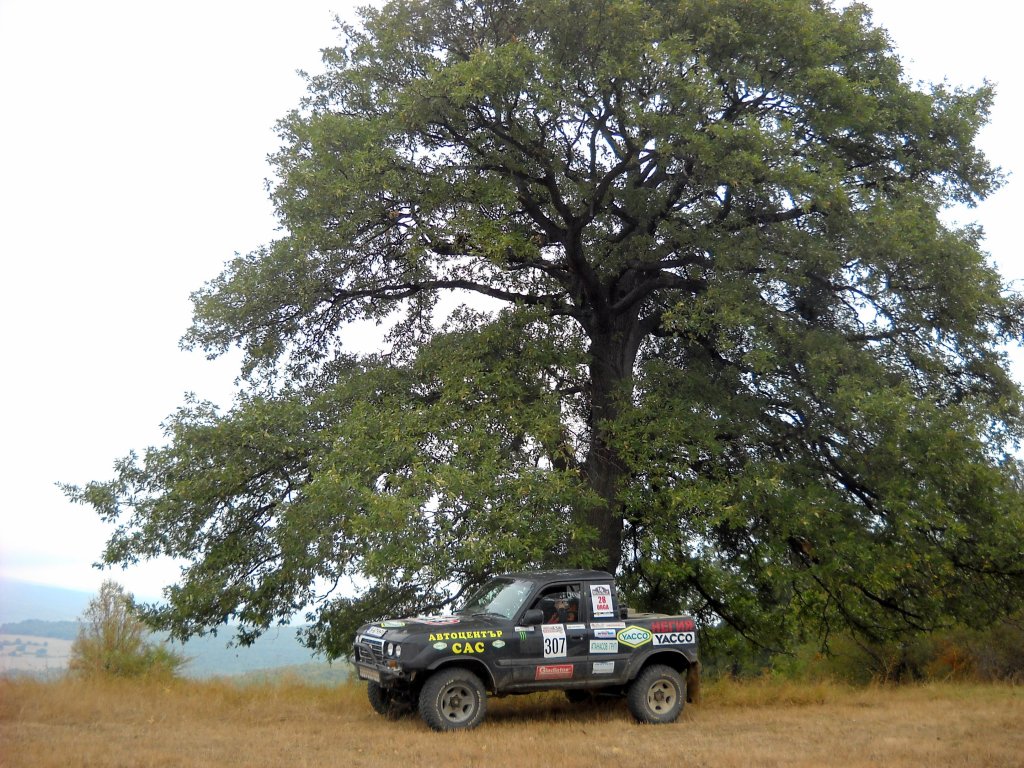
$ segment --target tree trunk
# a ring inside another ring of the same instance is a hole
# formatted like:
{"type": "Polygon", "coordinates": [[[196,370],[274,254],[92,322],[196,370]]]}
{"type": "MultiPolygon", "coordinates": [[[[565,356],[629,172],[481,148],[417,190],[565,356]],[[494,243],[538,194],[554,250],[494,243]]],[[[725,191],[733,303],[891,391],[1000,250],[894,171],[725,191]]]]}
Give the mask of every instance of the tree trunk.
{"type": "Polygon", "coordinates": [[[602,322],[600,329],[590,334],[590,380],[591,390],[590,443],[583,467],[583,475],[597,499],[595,503],[577,511],[575,523],[594,531],[596,538],[588,547],[576,546],[569,551],[574,564],[581,565],[586,553],[596,549],[602,557],[595,563],[591,560],[589,564],[614,573],[620,563],[623,527],[622,504],[619,496],[628,473],[614,442],[612,431],[615,422],[630,403],[633,370],[642,335],[636,312],[602,322]]]}

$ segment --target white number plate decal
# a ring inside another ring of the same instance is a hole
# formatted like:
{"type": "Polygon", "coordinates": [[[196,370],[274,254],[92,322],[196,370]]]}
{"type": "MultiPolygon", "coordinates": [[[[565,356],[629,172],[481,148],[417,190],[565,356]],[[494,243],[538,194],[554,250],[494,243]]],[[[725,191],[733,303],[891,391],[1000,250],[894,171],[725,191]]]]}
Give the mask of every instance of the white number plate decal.
{"type": "Polygon", "coordinates": [[[566,648],[566,641],[565,626],[561,624],[555,625],[546,625],[542,626],[544,646],[544,658],[564,657],[567,655],[566,648]]]}
{"type": "Polygon", "coordinates": [[[358,666],[358,673],[360,678],[363,679],[380,683],[380,675],[378,671],[360,666],[358,666]]]}

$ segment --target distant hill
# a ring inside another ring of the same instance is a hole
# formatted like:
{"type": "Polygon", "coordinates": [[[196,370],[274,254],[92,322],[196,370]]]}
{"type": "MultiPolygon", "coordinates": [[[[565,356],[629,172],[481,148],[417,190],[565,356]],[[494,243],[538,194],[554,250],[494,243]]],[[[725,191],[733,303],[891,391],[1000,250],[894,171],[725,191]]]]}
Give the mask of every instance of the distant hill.
{"type": "Polygon", "coordinates": [[[193,677],[228,676],[239,675],[256,671],[296,666],[315,665],[329,667],[323,659],[314,656],[312,652],[300,643],[296,635],[299,627],[291,626],[272,628],[248,647],[227,647],[233,633],[232,627],[228,626],[221,629],[218,635],[193,638],[183,645],[172,644],[173,648],[190,659],[183,671],[185,675],[193,677]]]}
{"type": "Polygon", "coordinates": [[[35,619],[29,619],[16,622],[9,622],[0,624],[0,634],[13,635],[22,635],[36,637],[66,640],[73,640],[77,637],[79,625],[77,621],[47,621],[35,619]]]}

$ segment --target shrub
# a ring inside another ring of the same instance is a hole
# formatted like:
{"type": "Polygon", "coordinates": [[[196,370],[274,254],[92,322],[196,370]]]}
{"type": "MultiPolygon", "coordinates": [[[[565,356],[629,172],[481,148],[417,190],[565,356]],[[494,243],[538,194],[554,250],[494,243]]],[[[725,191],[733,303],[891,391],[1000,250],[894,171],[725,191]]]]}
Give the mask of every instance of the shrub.
{"type": "Polygon", "coordinates": [[[122,586],[111,580],[105,580],[97,596],[91,599],[80,620],[79,632],[71,647],[69,665],[71,672],[84,676],[138,677],[143,676],[174,676],[187,660],[164,645],[150,642],[148,630],[135,609],[132,595],[126,592],[122,586]]]}

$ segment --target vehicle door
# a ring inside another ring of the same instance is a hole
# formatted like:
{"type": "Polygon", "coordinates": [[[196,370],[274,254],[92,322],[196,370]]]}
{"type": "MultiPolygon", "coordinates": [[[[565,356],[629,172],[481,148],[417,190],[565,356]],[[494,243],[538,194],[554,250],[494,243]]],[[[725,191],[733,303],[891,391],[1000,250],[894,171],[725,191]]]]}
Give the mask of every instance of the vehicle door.
{"type": "Polygon", "coordinates": [[[619,603],[614,583],[610,581],[596,581],[584,584],[584,606],[590,618],[588,626],[588,663],[585,670],[587,675],[597,684],[604,680],[610,683],[625,674],[628,660],[632,648],[620,644],[619,635],[626,627],[626,622],[619,618],[619,603]]]}
{"type": "Polygon", "coordinates": [[[550,682],[585,679],[589,650],[589,634],[584,614],[585,599],[581,582],[571,582],[546,585],[526,607],[524,614],[533,611],[539,611],[543,621],[537,625],[515,627],[518,652],[511,661],[513,686],[520,688],[543,687],[550,682]]]}

